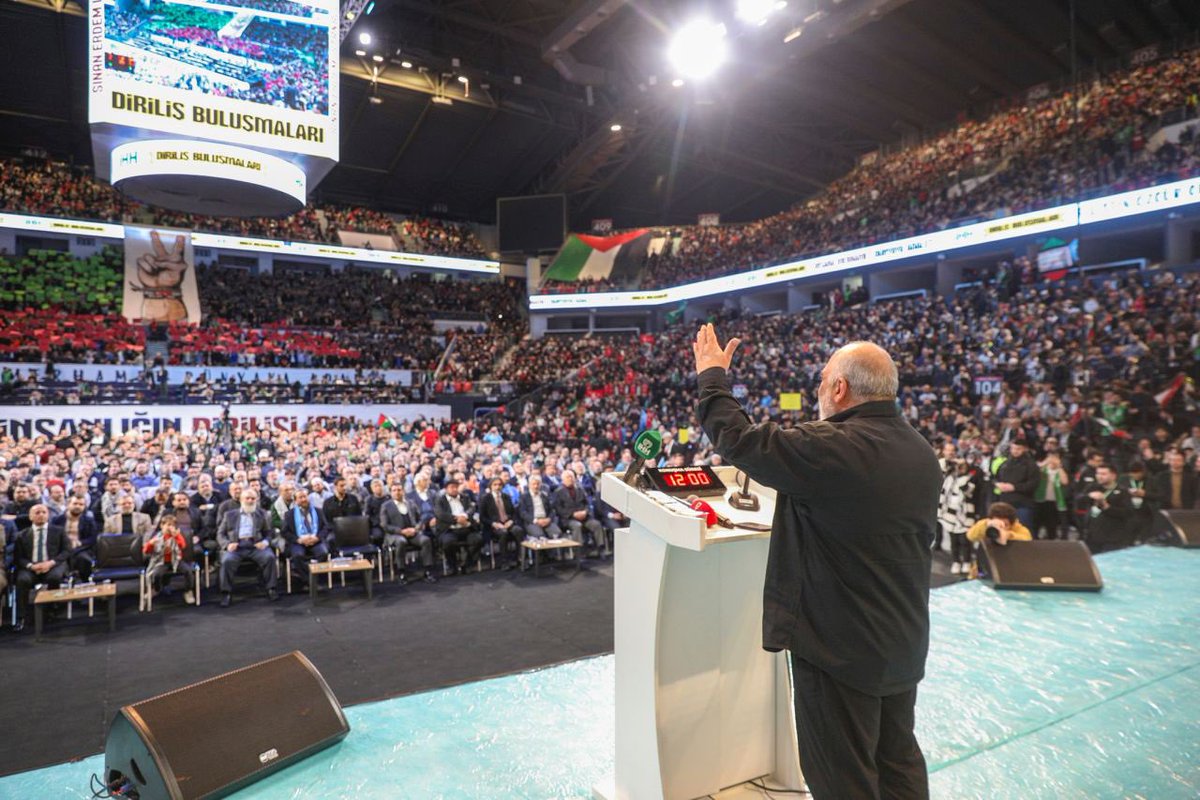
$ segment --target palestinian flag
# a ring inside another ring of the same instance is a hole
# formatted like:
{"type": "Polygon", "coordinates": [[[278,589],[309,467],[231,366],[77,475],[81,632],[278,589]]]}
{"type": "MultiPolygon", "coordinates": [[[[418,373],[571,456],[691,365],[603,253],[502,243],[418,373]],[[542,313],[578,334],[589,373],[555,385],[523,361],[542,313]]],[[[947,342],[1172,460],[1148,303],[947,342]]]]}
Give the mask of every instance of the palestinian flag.
{"type": "Polygon", "coordinates": [[[377,424],[380,428],[390,430],[398,427],[395,420],[392,418],[380,413],[377,424]]]}
{"type": "Polygon", "coordinates": [[[566,241],[545,273],[544,279],[567,282],[609,278],[618,281],[634,278],[643,266],[650,250],[653,238],[648,230],[640,229],[605,237],[573,233],[566,241]]]}
{"type": "Polygon", "coordinates": [[[1165,409],[1188,380],[1185,374],[1179,373],[1168,386],[1154,396],[1155,400],[1161,408],[1165,409]]]}
{"type": "Polygon", "coordinates": [[[1104,435],[1127,440],[1132,438],[1131,434],[1114,426],[1107,420],[1099,416],[1093,416],[1090,420],[1100,427],[1104,435]]]}

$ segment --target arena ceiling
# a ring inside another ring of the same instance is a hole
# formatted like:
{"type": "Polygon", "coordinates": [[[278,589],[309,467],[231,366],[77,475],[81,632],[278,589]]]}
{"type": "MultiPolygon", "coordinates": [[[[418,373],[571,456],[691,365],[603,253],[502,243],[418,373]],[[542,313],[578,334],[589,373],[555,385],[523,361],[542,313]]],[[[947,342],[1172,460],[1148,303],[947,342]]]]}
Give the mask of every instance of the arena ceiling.
{"type": "MultiPolygon", "coordinates": [[[[961,113],[978,114],[1041,83],[1063,81],[1071,72],[1071,0],[792,0],[761,28],[739,28],[733,38],[730,60],[706,86],[673,87],[662,55],[667,35],[705,4],[662,0],[375,0],[371,13],[358,18],[343,45],[341,162],[318,189],[318,199],[484,220],[492,218],[497,196],[566,191],[576,229],[597,217],[613,217],[617,226],[694,222],[698,212],[720,212],[725,221],[759,218],[805,197],[846,171],[863,153],[951,124],[961,113]],[[784,35],[800,25],[804,34],[785,44],[784,35]],[[358,44],[361,31],[372,33],[370,46],[358,44]]],[[[86,108],[84,18],[75,0],[0,0],[0,145],[10,152],[31,145],[85,163],[90,161],[86,108]]],[[[1200,6],[1190,0],[1075,0],[1078,65],[1081,72],[1112,63],[1142,47],[1182,39],[1200,29],[1200,6]]],[[[709,9],[726,9],[734,0],[709,0],[709,9]]]]}

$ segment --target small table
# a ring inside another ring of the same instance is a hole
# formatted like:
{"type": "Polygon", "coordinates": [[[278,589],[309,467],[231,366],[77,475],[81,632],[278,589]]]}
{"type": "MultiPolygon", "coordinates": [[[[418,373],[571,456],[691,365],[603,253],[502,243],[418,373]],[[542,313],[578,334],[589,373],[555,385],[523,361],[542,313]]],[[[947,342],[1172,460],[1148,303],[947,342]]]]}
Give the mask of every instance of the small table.
{"type": "Polygon", "coordinates": [[[102,584],[83,584],[68,588],[50,589],[43,589],[37,592],[34,602],[35,624],[35,641],[39,641],[43,626],[44,606],[54,603],[68,603],[85,600],[89,601],[89,618],[93,613],[93,600],[102,598],[106,600],[109,632],[115,631],[116,623],[116,585],[111,583],[102,584]]]}
{"type": "MultiPolygon", "coordinates": [[[[522,548],[532,552],[534,561],[534,571],[535,577],[540,577],[541,554],[545,551],[571,549],[575,550],[574,564],[576,573],[581,569],[582,544],[572,539],[566,538],[549,539],[539,538],[526,538],[521,543],[522,548]]],[[[525,560],[523,551],[522,556],[522,571],[526,570],[525,560]]]]}
{"type": "Polygon", "coordinates": [[[311,601],[315,604],[317,597],[317,577],[321,575],[327,575],[331,586],[332,584],[332,574],[337,573],[344,573],[358,571],[363,573],[365,588],[368,599],[373,599],[373,576],[374,564],[369,560],[362,558],[352,560],[340,560],[336,559],[322,562],[310,562],[309,588],[311,601]]]}

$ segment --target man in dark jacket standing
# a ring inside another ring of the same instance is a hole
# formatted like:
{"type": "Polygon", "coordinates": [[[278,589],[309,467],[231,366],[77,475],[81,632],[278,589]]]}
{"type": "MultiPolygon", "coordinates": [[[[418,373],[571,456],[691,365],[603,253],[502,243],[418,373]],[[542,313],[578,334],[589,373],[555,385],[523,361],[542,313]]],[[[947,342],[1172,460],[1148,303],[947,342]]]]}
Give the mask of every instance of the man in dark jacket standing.
{"type": "Polygon", "coordinates": [[[710,324],[699,331],[694,346],[699,381],[699,418],[717,453],[757,481],[777,490],[776,508],[764,586],[763,647],[770,651],[791,651],[800,763],[813,798],[928,798],[926,764],[913,730],[916,686],[923,677],[929,637],[928,600],[931,555],[942,476],[934,451],[896,411],[898,375],[891,357],[876,345],[857,341],[838,350],[825,365],[818,393],[821,420],[785,430],[773,423],[753,424],[731,392],[727,372],[739,340],[733,339],[722,349],[710,324]]]}
{"type": "Polygon", "coordinates": [[[1041,474],[1035,459],[1029,451],[1024,436],[1018,436],[1009,441],[1007,458],[993,460],[993,483],[994,491],[992,502],[1004,502],[1014,506],[1020,522],[1026,527],[1033,531],[1034,513],[1034,495],[1040,482],[1041,474]]]}

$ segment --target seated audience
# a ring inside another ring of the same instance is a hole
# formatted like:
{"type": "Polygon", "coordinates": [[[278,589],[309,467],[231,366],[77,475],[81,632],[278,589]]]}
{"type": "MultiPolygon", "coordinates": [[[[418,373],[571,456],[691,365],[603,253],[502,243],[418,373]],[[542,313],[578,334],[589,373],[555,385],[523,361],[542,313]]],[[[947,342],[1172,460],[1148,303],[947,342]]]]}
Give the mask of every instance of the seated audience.
{"type": "Polygon", "coordinates": [[[522,493],[519,506],[519,513],[526,536],[537,539],[558,539],[562,537],[562,531],[556,520],[557,513],[550,494],[542,489],[542,478],[538,475],[531,475],[528,479],[527,490],[522,493]]]}
{"type": "Polygon", "coordinates": [[[256,565],[260,579],[266,587],[268,599],[272,601],[279,599],[276,589],[277,577],[277,559],[270,546],[271,534],[269,518],[258,506],[258,495],[251,489],[245,489],[240,493],[239,508],[228,510],[222,520],[218,541],[221,551],[220,573],[221,607],[226,608],[231,605],[233,580],[238,566],[243,560],[250,560],[256,565]]]}
{"type": "Polygon", "coordinates": [[[438,581],[433,574],[433,540],[428,534],[428,520],[423,521],[420,509],[405,495],[403,482],[392,483],[389,500],[380,509],[380,526],[384,533],[383,546],[392,551],[392,556],[397,568],[400,583],[407,583],[405,555],[410,548],[417,551],[423,572],[423,580],[429,584],[438,581]]]}
{"type": "Polygon", "coordinates": [[[123,494],[118,501],[118,512],[105,518],[103,533],[108,534],[132,534],[140,538],[147,536],[154,530],[151,518],[146,513],[134,511],[134,498],[132,494],[123,494]]]}
{"type": "Polygon", "coordinates": [[[330,530],[321,511],[311,504],[309,494],[303,490],[295,495],[295,504],[282,516],[281,535],[287,546],[286,553],[293,564],[297,566],[301,577],[301,588],[306,588],[311,579],[309,562],[325,560],[329,555],[328,541],[331,535],[330,530]]]}
{"type": "Polygon", "coordinates": [[[562,474],[562,483],[553,495],[554,508],[561,529],[582,546],[590,546],[589,557],[596,557],[601,549],[606,549],[604,528],[591,512],[586,493],[576,483],[577,478],[573,469],[565,469],[562,474]]]}
{"type": "Polygon", "coordinates": [[[485,548],[491,547],[493,542],[497,542],[500,555],[499,562],[507,569],[514,569],[518,564],[520,553],[520,544],[524,537],[524,531],[517,521],[516,509],[511,499],[503,490],[503,480],[497,477],[490,480],[489,486],[480,503],[480,521],[483,540],[485,548]],[[508,544],[512,545],[511,556],[508,548],[508,544]]]}
{"type": "Polygon", "coordinates": [[[19,632],[33,616],[33,587],[40,585],[56,589],[66,577],[68,572],[67,562],[70,552],[63,528],[49,524],[49,509],[43,504],[34,504],[29,511],[29,527],[19,532],[14,549],[15,582],[17,605],[17,622],[14,628],[19,632]]]}
{"type": "Polygon", "coordinates": [[[484,541],[479,529],[476,506],[469,497],[460,491],[460,482],[450,477],[443,491],[434,502],[437,535],[450,574],[464,574],[470,564],[478,559],[484,541]]]}
{"type": "Polygon", "coordinates": [[[192,566],[192,549],[183,533],[177,527],[174,516],[167,515],[162,517],[160,528],[145,539],[141,550],[146,559],[146,579],[150,582],[151,590],[156,593],[164,590],[172,575],[184,574],[187,587],[184,598],[185,603],[191,605],[195,600],[194,594],[196,574],[192,566]]]}

